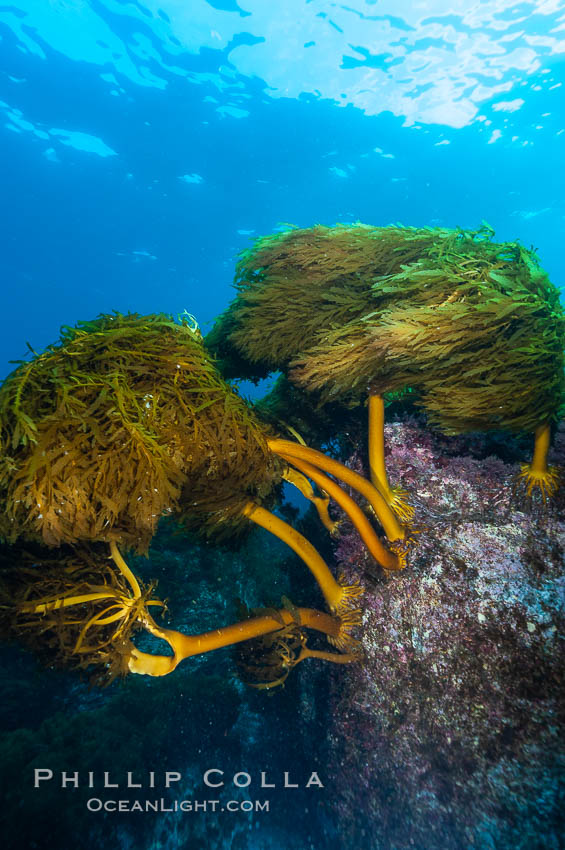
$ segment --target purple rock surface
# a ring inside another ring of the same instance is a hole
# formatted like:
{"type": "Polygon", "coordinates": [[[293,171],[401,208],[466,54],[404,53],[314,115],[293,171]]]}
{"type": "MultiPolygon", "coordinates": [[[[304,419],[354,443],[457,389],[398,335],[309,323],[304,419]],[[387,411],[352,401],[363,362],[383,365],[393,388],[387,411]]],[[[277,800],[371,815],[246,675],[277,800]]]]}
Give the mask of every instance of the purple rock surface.
{"type": "MultiPolygon", "coordinates": [[[[464,848],[552,848],[564,847],[563,718],[565,677],[563,643],[565,517],[563,487],[548,508],[538,496],[528,502],[515,483],[521,453],[511,439],[497,443],[488,435],[448,438],[431,432],[418,416],[386,426],[387,465],[392,483],[410,491],[420,529],[405,571],[385,577],[367,553],[354,529],[344,523],[336,556],[349,580],[361,576],[367,590],[363,598],[363,661],[334,677],[331,698],[330,766],[338,793],[338,819],[345,846],[381,850],[460,850],[464,848]],[[494,445],[499,456],[488,455],[494,445]]],[[[565,429],[556,434],[550,461],[555,464],[565,460],[565,429]]],[[[363,472],[359,452],[350,458],[349,465],[363,472]]]]}

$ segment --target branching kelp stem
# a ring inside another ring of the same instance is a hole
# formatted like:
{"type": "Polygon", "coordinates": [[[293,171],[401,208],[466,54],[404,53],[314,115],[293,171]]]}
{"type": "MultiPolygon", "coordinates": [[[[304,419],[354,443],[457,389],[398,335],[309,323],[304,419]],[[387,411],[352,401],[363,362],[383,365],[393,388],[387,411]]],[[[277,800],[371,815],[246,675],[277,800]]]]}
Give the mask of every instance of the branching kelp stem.
{"type": "MultiPolygon", "coordinates": [[[[130,672],[144,675],[159,676],[166,675],[174,670],[182,660],[189,657],[259,637],[278,630],[294,622],[295,614],[285,609],[275,611],[276,616],[263,616],[251,618],[229,626],[194,636],[188,636],[173,630],[161,628],[150,617],[143,625],[155,636],[164,639],[173,649],[174,656],[161,656],[145,653],[135,648],[132,651],[128,663],[130,672]]],[[[314,609],[298,608],[297,612],[302,626],[321,632],[337,640],[342,637],[342,625],[339,619],[314,609]]],[[[324,660],[339,659],[337,663],[347,663],[356,659],[356,654],[336,655],[324,653],[324,660]]]]}
{"type": "MultiPolygon", "coordinates": [[[[300,491],[304,497],[314,504],[321,522],[331,535],[335,535],[339,523],[331,520],[328,511],[329,497],[327,494],[323,497],[316,496],[310,483],[304,475],[293,467],[289,467],[282,472],[282,478],[300,491]]],[[[293,466],[298,467],[296,463],[293,466]]]]}
{"type": "Polygon", "coordinates": [[[376,487],[357,473],[335,460],[314,449],[281,439],[272,439],[267,441],[269,447],[274,453],[303,460],[329,473],[350,486],[364,496],[373,508],[382,526],[389,541],[404,540],[406,536],[406,530],[399,522],[384,498],[376,487]]]}
{"type": "Polygon", "coordinates": [[[288,462],[293,464],[322,488],[336,501],[348,516],[356,528],[371,554],[379,564],[389,570],[395,570],[400,569],[405,565],[399,557],[388,550],[380,541],[366,516],[358,505],[354,501],[341,487],[322,472],[307,462],[281,454],[288,462]]]}

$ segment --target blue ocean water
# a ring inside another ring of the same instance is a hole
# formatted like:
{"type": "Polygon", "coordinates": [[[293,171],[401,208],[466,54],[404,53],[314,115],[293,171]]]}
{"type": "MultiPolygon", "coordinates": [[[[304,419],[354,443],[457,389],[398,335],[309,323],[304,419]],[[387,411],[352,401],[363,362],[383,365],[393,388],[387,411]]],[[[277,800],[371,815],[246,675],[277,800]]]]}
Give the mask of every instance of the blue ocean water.
{"type": "MultiPolygon", "coordinates": [[[[0,6],[0,161],[3,304],[0,344],[0,379],[18,362],[57,340],[60,326],[112,312],[194,314],[204,333],[233,297],[232,282],[236,257],[256,237],[285,226],[345,223],[478,228],[483,220],[494,228],[497,241],[516,240],[535,249],[555,286],[562,287],[565,222],[565,0],[421,0],[280,0],[18,0],[0,6]]],[[[71,811],[63,833],[53,832],[53,810],[69,803],[59,793],[32,799],[26,771],[39,767],[86,773],[114,767],[101,750],[148,782],[148,771],[180,768],[196,788],[203,770],[222,768],[227,778],[249,770],[256,785],[262,770],[277,781],[278,815],[236,820],[228,826],[209,815],[192,831],[169,814],[143,824],[110,820],[112,843],[122,848],[236,848],[256,850],[349,847],[336,831],[330,792],[323,802],[303,786],[311,770],[322,770],[326,743],[320,743],[319,759],[302,763],[303,745],[295,730],[305,725],[314,740],[324,726],[325,670],[300,688],[294,679],[278,697],[265,699],[224,684],[225,656],[197,664],[173,683],[134,683],[129,690],[94,696],[64,674],[53,684],[23,656],[20,682],[10,668],[9,696],[19,713],[8,717],[7,730],[19,729],[7,775],[19,774],[27,795],[25,807],[60,845],[69,848],[78,829],[90,829],[91,813],[71,811]],[[294,808],[282,784],[282,766],[295,766],[301,785],[294,808]],[[91,711],[98,739],[87,744],[80,716],[91,711]],[[109,717],[120,718],[121,727],[109,732],[109,717]],[[15,746],[31,748],[23,760],[15,746]]],[[[201,627],[223,610],[203,579],[206,555],[197,550],[188,557],[199,581],[201,627]]],[[[235,590],[244,553],[228,564],[225,553],[214,554],[235,590]]],[[[33,830],[18,842],[17,819],[7,847],[41,846],[33,830]]],[[[187,556],[168,539],[163,544],[179,575],[187,556]]],[[[282,561],[281,546],[253,557],[282,561]]]]}
{"type": "Polygon", "coordinates": [[[263,0],[128,2],[124,0],[25,0],[0,7],[0,106],[4,311],[0,369],[7,374],[10,360],[25,358],[28,342],[37,352],[57,338],[59,326],[110,311],[194,313],[205,330],[230,299],[235,257],[252,239],[286,222],[302,226],[340,222],[477,227],[483,219],[495,228],[498,240],[517,239],[535,248],[556,286],[562,283],[561,240],[564,224],[564,86],[565,5],[559,0],[474,2],[337,2],[288,0],[275,9],[263,0]]]}

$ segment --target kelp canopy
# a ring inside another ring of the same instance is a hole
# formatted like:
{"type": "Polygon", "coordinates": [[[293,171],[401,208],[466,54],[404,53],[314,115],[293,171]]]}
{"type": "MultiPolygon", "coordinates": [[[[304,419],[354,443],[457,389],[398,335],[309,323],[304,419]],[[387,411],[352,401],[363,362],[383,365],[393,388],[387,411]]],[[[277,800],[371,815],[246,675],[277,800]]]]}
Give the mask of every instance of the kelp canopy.
{"type": "Polygon", "coordinates": [[[241,255],[236,272],[237,297],[205,340],[219,357],[225,375],[260,378],[275,370],[283,370],[297,387],[318,393],[320,400],[357,404],[371,393],[383,393],[409,387],[416,391],[416,402],[425,408],[431,422],[447,433],[494,429],[529,430],[555,419],[563,391],[565,323],[558,291],[549,281],[533,253],[517,243],[494,243],[492,230],[485,224],[477,232],[440,228],[378,227],[356,224],[291,230],[258,239],[252,248],[241,255]]]}
{"type": "Polygon", "coordinates": [[[199,334],[186,322],[180,325],[164,315],[144,316],[114,314],[63,329],[60,341],[29,362],[21,364],[0,389],[0,536],[12,542],[21,536],[53,546],[80,541],[114,541],[145,551],[163,512],[180,511],[192,523],[218,529],[242,519],[241,511],[250,498],[262,497],[272,490],[275,472],[280,464],[267,448],[268,433],[242,399],[230,390],[204,349],[199,334]]]}
{"type": "MultiPolygon", "coordinates": [[[[278,643],[280,674],[271,684],[284,680],[287,670],[308,656],[345,664],[355,660],[357,643],[350,633],[361,617],[355,603],[362,588],[337,580],[310,541],[262,505],[284,478],[307,492],[327,520],[327,499],[318,498],[299,471],[305,447],[278,440],[222,378],[203,346],[199,331],[190,321],[175,323],[170,317],[113,314],[63,330],[60,341],[17,368],[0,389],[0,636],[21,639],[50,663],[92,670],[96,681],[105,681],[117,674],[168,675],[184,658],[250,639],[256,653],[263,654],[262,641],[269,633],[283,631],[301,643],[301,652],[288,654],[285,640],[278,643]],[[174,512],[190,527],[217,535],[254,522],[282,539],[303,559],[320,587],[330,613],[300,607],[248,617],[243,621],[192,636],[161,626],[151,615],[164,604],[152,597],[153,584],[143,588],[117,546],[146,551],[161,515],[174,512]],[[166,643],[173,654],[158,655],[140,650],[130,638],[140,628],[166,643]],[[338,653],[307,649],[307,630],[323,633],[338,653]]],[[[361,534],[387,567],[402,568],[402,555],[385,547],[362,514],[361,534]]],[[[375,493],[388,535],[403,536],[403,529],[392,522],[380,495],[375,493]]],[[[307,459],[332,464],[346,479],[355,473],[310,450],[307,459]]],[[[338,502],[349,498],[334,481],[328,483],[338,502]]],[[[353,522],[360,512],[353,502],[353,522]]]]}

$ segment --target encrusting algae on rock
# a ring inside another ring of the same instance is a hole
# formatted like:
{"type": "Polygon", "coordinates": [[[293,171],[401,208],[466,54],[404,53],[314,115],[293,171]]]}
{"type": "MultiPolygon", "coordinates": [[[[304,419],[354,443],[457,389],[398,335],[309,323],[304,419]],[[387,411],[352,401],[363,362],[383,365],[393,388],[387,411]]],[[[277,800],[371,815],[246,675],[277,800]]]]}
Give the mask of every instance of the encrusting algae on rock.
{"type": "MultiPolygon", "coordinates": [[[[565,495],[561,487],[549,507],[537,500],[528,508],[500,484],[514,474],[521,451],[521,441],[491,433],[445,437],[429,427],[422,413],[402,416],[386,425],[385,438],[394,478],[418,496],[418,517],[434,534],[422,534],[408,569],[392,581],[380,576],[367,585],[363,601],[363,663],[350,668],[346,677],[329,681],[326,769],[335,793],[336,826],[345,846],[376,850],[414,847],[429,850],[559,848],[563,838],[563,720],[565,713],[564,593],[565,495]]],[[[347,576],[371,566],[356,537],[344,529],[334,556],[347,576]]],[[[557,428],[550,458],[558,467],[565,463],[565,422],[557,428]]],[[[366,456],[362,440],[357,440],[349,462],[362,473],[366,456]]]]}

